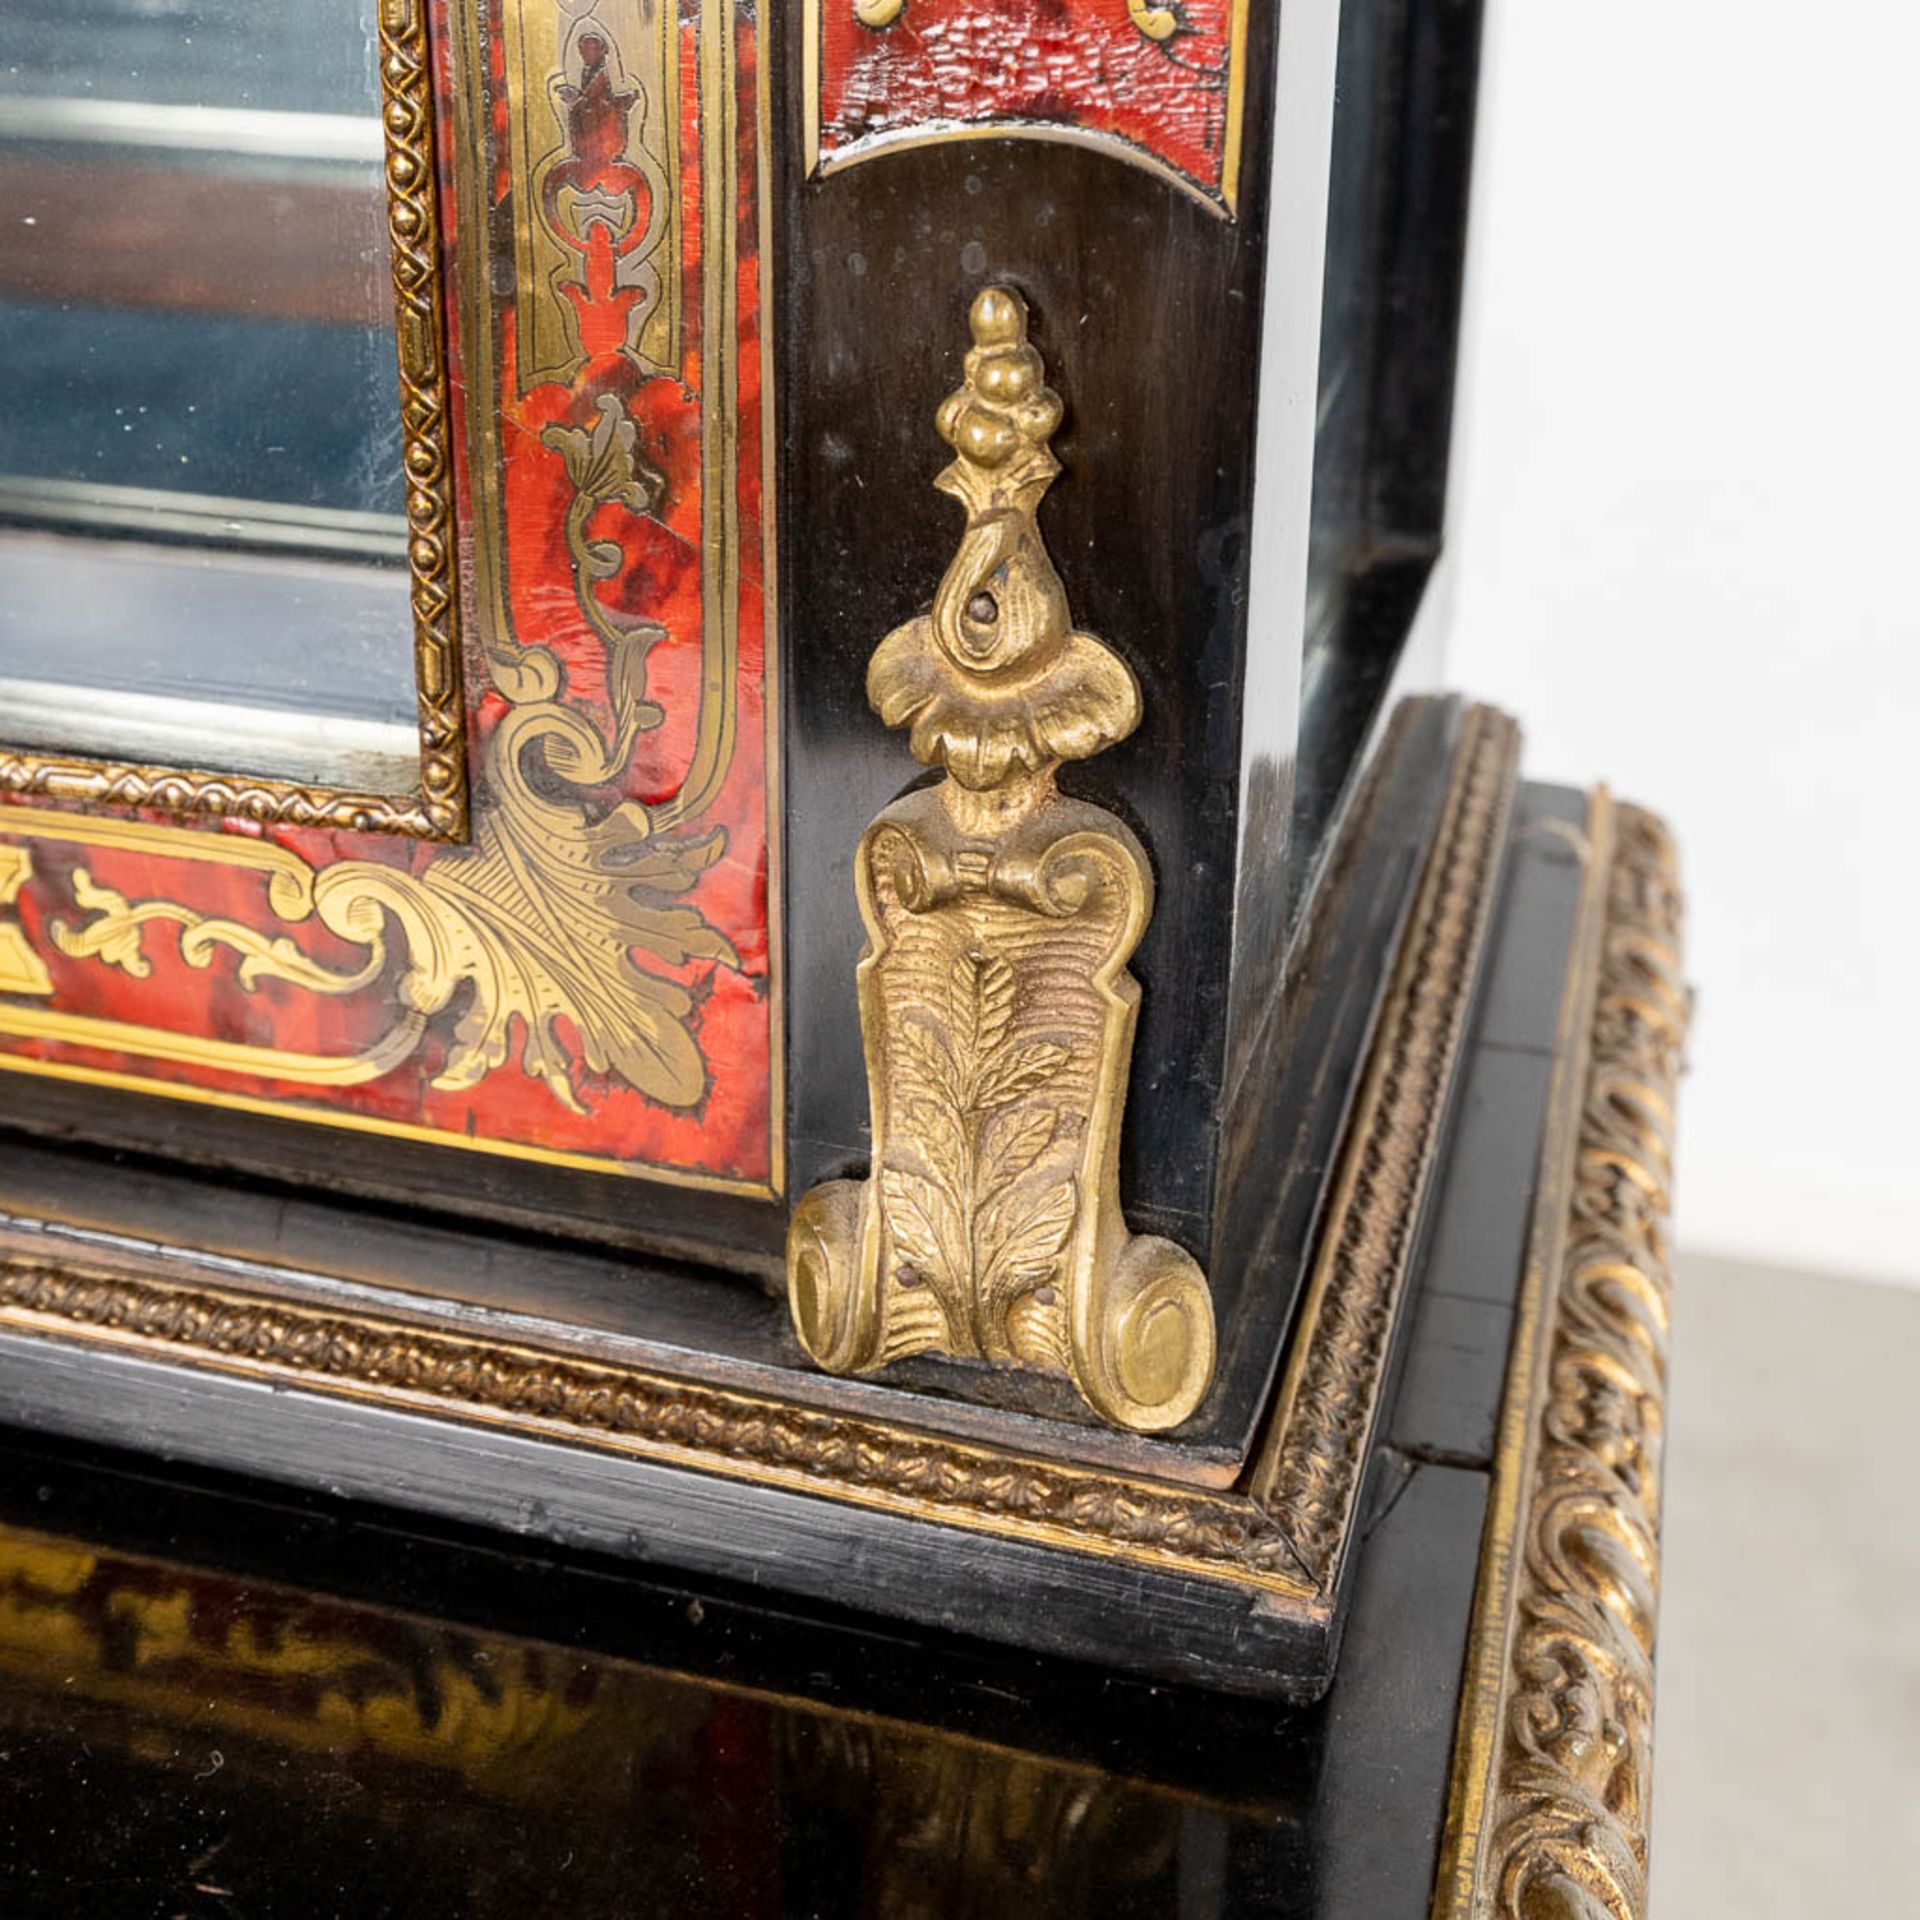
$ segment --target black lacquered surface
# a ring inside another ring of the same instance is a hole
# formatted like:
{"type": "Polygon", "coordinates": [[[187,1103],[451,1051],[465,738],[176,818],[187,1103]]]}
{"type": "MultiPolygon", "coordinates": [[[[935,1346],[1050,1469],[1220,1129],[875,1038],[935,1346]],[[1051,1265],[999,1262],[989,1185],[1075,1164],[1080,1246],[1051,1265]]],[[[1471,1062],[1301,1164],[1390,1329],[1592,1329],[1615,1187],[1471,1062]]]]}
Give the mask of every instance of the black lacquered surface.
{"type": "Polygon", "coordinates": [[[948,1645],[792,1619],[734,1596],[641,1584],[583,1562],[562,1566],[455,1536],[425,1537],[382,1515],[266,1502],[234,1487],[165,1485],[114,1460],[15,1443],[0,1451],[0,1903],[7,1915],[871,1915],[1409,1913],[1424,1907],[1481,1498],[1478,1476],[1430,1467],[1388,1499],[1352,1630],[1350,1677],[1320,1709],[1292,1714],[1123,1685],[1054,1662],[985,1660],[948,1645]]]}

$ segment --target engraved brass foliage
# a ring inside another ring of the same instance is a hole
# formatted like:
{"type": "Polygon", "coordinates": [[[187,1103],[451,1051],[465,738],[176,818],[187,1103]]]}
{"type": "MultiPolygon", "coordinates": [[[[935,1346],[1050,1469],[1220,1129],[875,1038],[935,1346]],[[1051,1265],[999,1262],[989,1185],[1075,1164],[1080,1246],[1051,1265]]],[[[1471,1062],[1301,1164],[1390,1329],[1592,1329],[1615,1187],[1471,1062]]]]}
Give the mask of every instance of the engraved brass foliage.
{"type": "MultiPolygon", "coordinates": [[[[181,927],[181,957],[203,967],[221,947],[242,955],[241,985],[275,979],[330,996],[361,991],[384,972],[391,928],[402,934],[407,959],[394,993],[414,1044],[430,1019],[472,986],[435,1086],[464,1089],[509,1060],[518,1025],[521,1067],[571,1110],[580,1110],[569,1030],[588,1069],[612,1073],[665,1106],[693,1106],[706,1091],[707,1069],[687,1024],[695,1003],[688,989],[637,964],[636,948],[671,968],[696,958],[737,966],[736,950],[696,907],[678,902],[725,849],[724,833],[655,835],[645,807],[630,799],[596,812],[591,793],[622,774],[640,726],[658,722],[637,667],[610,660],[611,735],[565,698],[564,669],[548,649],[528,649],[519,655],[510,706],[491,736],[485,762],[491,803],[478,813],[474,846],[442,852],[421,873],[366,860],[272,875],[268,902],[282,923],[313,921],[367,955],[355,968],[328,968],[290,940],[161,899],[133,904],[77,871],[76,897],[91,917],[52,928],[56,945],[69,956],[96,958],[144,977],[143,927],[162,921],[181,927]]],[[[263,1047],[255,1071],[273,1074],[277,1056],[263,1047]]]]}
{"type": "MultiPolygon", "coordinates": [[[[0,920],[0,993],[40,996],[52,992],[51,980],[43,959],[35,952],[23,928],[10,921],[0,920]]],[[[24,847],[0,847],[0,908],[12,907],[32,874],[32,851],[24,847]]]]}
{"type": "Polygon", "coordinates": [[[1048,442],[1061,417],[1015,295],[990,289],[974,302],[965,384],[942,405],[937,424],[957,455],[936,483],[966,507],[967,525],[929,614],[908,622],[881,642],[867,676],[871,703],[945,779],[890,806],[864,835],[855,867],[869,946],[858,975],[874,1130],[873,1179],[818,1187],[797,1209],[787,1246],[790,1298],[800,1336],[815,1359],[833,1371],[866,1370],[925,1351],[1065,1375],[1104,1418],[1144,1431],[1187,1419],[1211,1379],[1215,1350],[1211,1299],[1197,1263],[1169,1241],[1128,1235],[1118,1198],[1118,1144],[1139,990],[1124,968],[1151,915],[1152,877],[1143,849],[1117,817],[1058,793],[1058,763],[1095,754],[1138,724],[1139,694],[1130,670],[1096,638],[1073,629],[1064,589],[1040,538],[1033,511],[1058,470],[1048,442]]]}

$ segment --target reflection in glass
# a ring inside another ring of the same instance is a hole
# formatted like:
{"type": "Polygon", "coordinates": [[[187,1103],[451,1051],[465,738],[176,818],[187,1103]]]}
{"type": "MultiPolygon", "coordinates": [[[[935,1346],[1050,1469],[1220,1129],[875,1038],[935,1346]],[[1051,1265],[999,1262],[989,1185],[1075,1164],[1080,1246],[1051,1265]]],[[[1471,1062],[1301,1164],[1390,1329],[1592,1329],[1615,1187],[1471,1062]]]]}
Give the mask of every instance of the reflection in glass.
{"type": "Polygon", "coordinates": [[[414,780],[412,647],[373,0],[5,0],[7,60],[0,68],[0,744],[391,787],[414,780]]]}

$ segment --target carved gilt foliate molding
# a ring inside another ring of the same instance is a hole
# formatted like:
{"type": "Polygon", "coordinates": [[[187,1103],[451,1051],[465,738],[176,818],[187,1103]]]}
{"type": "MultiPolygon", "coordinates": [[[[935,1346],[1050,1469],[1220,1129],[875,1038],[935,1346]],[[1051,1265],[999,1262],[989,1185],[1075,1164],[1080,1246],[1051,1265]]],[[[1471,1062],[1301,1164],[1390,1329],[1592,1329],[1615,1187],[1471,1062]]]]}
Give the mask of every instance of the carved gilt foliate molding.
{"type": "Polygon", "coordinates": [[[1671,1274],[1668,1242],[1675,1096],[1691,1006],[1679,957],[1682,906],[1673,841],[1655,816],[1599,796],[1593,808],[1590,881],[1599,961],[1585,1010],[1584,1050],[1576,1063],[1577,1119],[1546,1178],[1513,1357],[1455,1756],[1452,1802],[1434,1911],[1436,1920],[1643,1920],[1647,1905],[1655,1628],[1671,1274]]]}
{"type": "Polygon", "coordinates": [[[866,1371],[924,1351],[1065,1375],[1103,1418],[1138,1430],[1164,1430],[1189,1417],[1211,1380],[1215,1355],[1212,1298],[1196,1261],[1168,1240],[1128,1234],[1118,1195],[1118,1152],[1139,990],[1124,968],[1152,914],[1152,874],[1142,847],[1118,817],[1058,792],[1057,766],[1098,753],[1138,725],[1141,697],[1130,669],[1095,637],[1073,629],[1064,589],[1039,536],[1034,510],[1059,469],[1049,445],[1063,408],[1045,382],[1018,295],[991,288],[974,300],[964,385],[940,407],[938,427],[957,455],[936,482],[967,509],[968,523],[930,612],[889,633],[869,665],[868,697],[887,724],[908,727],[914,756],[947,776],[886,808],[863,836],[855,864],[868,945],[858,977],[873,1127],[873,1177],[816,1187],[796,1210],[788,1241],[789,1302],[808,1353],[832,1372],[866,1371]]]}
{"type": "Polygon", "coordinates": [[[187,1363],[200,1369],[522,1431],[939,1524],[1233,1582],[1285,1602],[1314,1602],[1282,1526],[1239,1495],[1016,1454],[874,1419],[821,1410],[683,1378],[435,1330],[374,1315],[328,1310],[177,1278],[156,1278],[0,1250],[0,1327],[187,1363]]]}

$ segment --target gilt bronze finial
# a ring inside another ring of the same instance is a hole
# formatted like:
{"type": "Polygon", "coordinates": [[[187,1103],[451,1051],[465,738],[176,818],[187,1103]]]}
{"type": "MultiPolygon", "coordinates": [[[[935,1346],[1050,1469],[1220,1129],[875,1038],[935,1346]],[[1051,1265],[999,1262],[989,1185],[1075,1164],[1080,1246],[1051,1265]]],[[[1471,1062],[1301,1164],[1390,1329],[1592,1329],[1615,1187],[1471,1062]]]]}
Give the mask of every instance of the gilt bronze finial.
{"type": "Polygon", "coordinates": [[[930,612],[884,638],[868,670],[868,697],[887,724],[908,727],[912,752],[947,778],[886,808],[863,835],[855,868],[868,945],[857,976],[874,1131],[872,1177],[818,1186],[797,1207],[786,1248],[790,1306],[807,1351],[830,1371],[866,1371],[923,1351],[1065,1375],[1099,1415],[1135,1430],[1162,1431],[1189,1418],[1211,1380],[1216,1352],[1211,1297],[1198,1263],[1170,1240],[1128,1234],[1118,1195],[1119,1140],[1140,990],[1125,968],[1152,914],[1152,872],[1138,840],[1116,816],[1057,791],[1058,764],[1095,755],[1139,724],[1140,692],[1129,667],[1094,636],[1078,631],[1033,516],[1058,467],[1049,442],[1062,417],[1015,293],[990,288],[974,300],[964,385],[941,406],[937,425],[956,455],[935,483],[965,506],[968,521],[930,612]]]}

